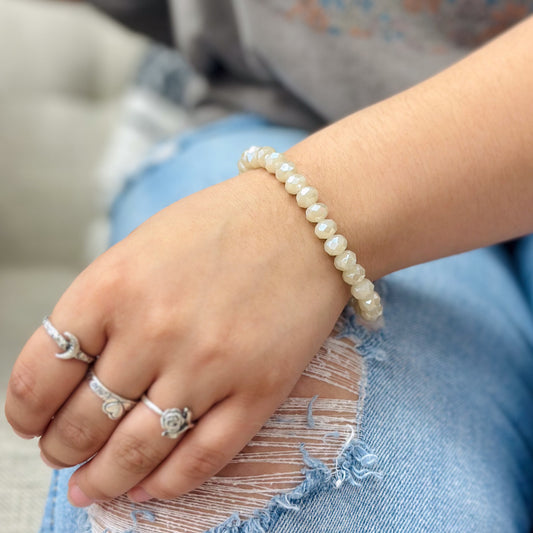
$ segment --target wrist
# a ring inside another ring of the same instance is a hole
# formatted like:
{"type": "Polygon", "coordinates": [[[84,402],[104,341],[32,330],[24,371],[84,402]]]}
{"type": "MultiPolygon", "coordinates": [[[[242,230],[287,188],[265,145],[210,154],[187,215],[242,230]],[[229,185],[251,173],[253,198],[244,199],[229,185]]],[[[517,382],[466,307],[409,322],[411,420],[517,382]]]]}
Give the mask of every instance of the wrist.
{"type": "Polygon", "coordinates": [[[326,204],[330,211],[328,218],[334,219],[338,225],[338,231],[346,236],[350,247],[356,252],[359,263],[363,264],[369,280],[375,280],[395,270],[397,257],[394,253],[394,235],[399,228],[395,227],[394,222],[399,220],[389,206],[391,192],[377,184],[383,183],[387,169],[379,164],[382,160],[379,147],[370,147],[369,141],[376,133],[365,134],[365,128],[356,126],[355,121],[349,125],[341,121],[309,137],[286,152],[286,155],[320,192],[320,200],[326,204]],[[347,139],[348,135],[352,140],[349,146],[338,143],[337,138],[347,139]]]}
{"type": "MultiPolygon", "coordinates": [[[[306,219],[304,210],[298,206],[291,195],[287,194],[283,185],[264,169],[255,169],[243,173],[226,183],[234,187],[237,200],[241,206],[240,210],[247,218],[247,224],[253,224],[257,232],[257,238],[262,244],[265,250],[275,250],[275,255],[280,259],[276,263],[291,269],[291,276],[297,271],[297,276],[304,278],[313,301],[329,308],[334,322],[350,298],[350,289],[343,281],[328,255],[324,251],[323,245],[315,235],[313,227],[306,219]]],[[[279,271],[278,276],[287,277],[288,272],[279,271]]]]}
{"type": "Polygon", "coordinates": [[[348,249],[348,243],[346,237],[338,231],[338,227],[335,221],[329,217],[329,211],[327,205],[319,201],[319,191],[309,183],[306,176],[299,173],[293,162],[288,161],[284,154],[277,152],[272,147],[262,147],[252,146],[244,152],[238,164],[239,172],[244,173],[252,169],[262,168],[272,175],[273,181],[279,182],[288,194],[294,197],[297,206],[305,210],[305,219],[314,226],[315,236],[324,241],[323,248],[327,255],[331,257],[335,268],[341,272],[343,281],[349,286],[356,310],[365,320],[376,321],[382,315],[382,308],[379,295],[375,292],[373,283],[367,278],[364,267],[357,261],[357,257],[353,250],[348,249]]]}

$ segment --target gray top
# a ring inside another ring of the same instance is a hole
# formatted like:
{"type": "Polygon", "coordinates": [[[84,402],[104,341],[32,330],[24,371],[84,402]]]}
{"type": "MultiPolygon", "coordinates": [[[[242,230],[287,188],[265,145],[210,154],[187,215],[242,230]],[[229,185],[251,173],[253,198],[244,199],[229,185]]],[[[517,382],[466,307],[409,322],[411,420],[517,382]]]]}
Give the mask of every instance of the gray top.
{"type": "Polygon", "coordinates": [[[526,16],[533,10],[533,0],[519,2],[507,0],[170,0],[177,45],[189,63],[210,80],[210,99],[231,109],[257,111],[279,123],[313,128],[335,120],[405,89],[443,69],[489,39],[526,16]]]}

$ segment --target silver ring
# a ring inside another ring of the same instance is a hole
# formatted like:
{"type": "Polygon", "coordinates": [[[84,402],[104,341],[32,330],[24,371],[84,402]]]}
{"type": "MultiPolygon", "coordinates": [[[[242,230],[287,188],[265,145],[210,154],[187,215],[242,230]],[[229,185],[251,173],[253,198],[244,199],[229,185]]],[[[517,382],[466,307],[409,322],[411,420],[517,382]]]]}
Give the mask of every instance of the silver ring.
{"type": "Polygon", "coordinates": [[[54,354],[57,358],[65,360],[70,359],[76,359],[91,365],[97,358],[84,353],[80,348],[80,344],[76,336],[71,333],[65,331],[63,335],[58,332],[58,331],[51,323],[48,316],[43,319],[42,324],[45,330],[48,334],[58,345],[64,352],[54,354]]]}
{"type": "Polygon", "coordinates": [[[116,420],[120,418],[128,411],[132,409],[138,402],[134,400],[127,399],[111,391],[106,387],[102,383],[92,371],[88,371],[87,377],[90,389],[100,398],[103,400],[102,411],[112,420],[116,420]]]}
{"type": "Polygon", "coordinates": [[[187,406],[182,409],[174,408],[164,410],[164,411],[157,406],[144,394],[140,400],[151,410],[155,413],[160,416],[160,423],[163,431],[160,435],[173,439],[195,426],[192,422],[192,412],[187,406]]]}

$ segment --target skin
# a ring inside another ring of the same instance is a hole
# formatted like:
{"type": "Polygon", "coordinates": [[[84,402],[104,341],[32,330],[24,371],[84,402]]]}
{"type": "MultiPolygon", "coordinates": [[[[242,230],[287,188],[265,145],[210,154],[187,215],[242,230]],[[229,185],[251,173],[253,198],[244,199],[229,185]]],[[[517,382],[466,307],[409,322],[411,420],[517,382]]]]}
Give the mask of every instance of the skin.
{"type": "MultiPolygon", "coordinates": [[[[72,476],[69,497],[79,507],[127,493],[138,502],[151,497],[170,499],[193,489],[220,470],[249,441],[296,384],[301,373],[332,328],[350,293],[300,210],[278,182],[264,171],[258,169],[183,199],[157,214],[84,270],[55,306],[50,319],[59,330],[75,332],[87,354],[102,354],[94,368],[101,381],[120,395],[135,399],[145,392],[159,407],[189,406],[199,421],[179,442],[159,437],[159,419],[141,403],[121,421],[109,421],[100,411],[101,402],[83,382],[87,366],[79,361],[61,361],[53,357],[56,345],[40,327],[25,345],[12,371],[6,403],[6,417],[17,433],[39,437],[44,460],[59,467],[75,465],[97,454],[72,476]]],[[[533,19],[529,18],[459,63],[423,83],[323,129],[292,148],[286,155],[317,189],[372,280],[408,266],[533,232],[533,109],[530,102],[533,91],[533,19]]]]}

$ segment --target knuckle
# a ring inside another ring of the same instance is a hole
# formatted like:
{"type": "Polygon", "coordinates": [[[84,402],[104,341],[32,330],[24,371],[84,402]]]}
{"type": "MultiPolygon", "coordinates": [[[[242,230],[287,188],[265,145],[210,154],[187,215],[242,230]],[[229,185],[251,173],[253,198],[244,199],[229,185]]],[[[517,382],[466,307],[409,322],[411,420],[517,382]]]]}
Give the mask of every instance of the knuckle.
{"type": "Polygon", "coordinates": [[[74,464],[68,464],[61,461],[52,455],[47,451],[46,446],[43,445],[42,440],[39,443],[39,447],[43,456],[52,464],[53,464],[55,468],[66,468],[72,466],[74,466],[74,464]]]}
{"type": "Polygon", "coordinates": [[[228,355],[238,350],[232,346],[231,339],[227,330],[223,328],[215,328],[212,326],[205,329],[195,348],[195,355],[194,360],[197,368],[202,369],[217,366],[227,360],[228,355]]]}
{"type": "Polygon", "coordinates": [[[129,278],[128,276],[127,263],[121,261],[117,254],[108,250],[79,275],[67,293],[63,297],[74,298],[77,302],[81,299],[86,302],[86,305],[97,305],[111,312],[116,301],[122,294],[129,278]]]}
{"type": "Polygon", "coordinates": [[[11,415],[6,406],[5,411],[5,417],[7,421],[13,430],[21,436],[29,436],[27,437],[39,436],[42,432],[42,430],[36,430],[27,426],[22,425],[16,418],[11,415]]]}
{"type": "Polygon", "coordinates": [[[126,267],[123,263],[117,263],[119,264],[106,269],[103,273],[99,273],[99,284],[96,293],[99,301],[104,301],[109,300],[110,295],[119,295],[127,289],[127,283],[128,277],[126,267]]]}
{"type": "Polygon", "coordinates": [[[159,347],[165,345],[174,345],[178,339],[183,338],[187,331],[188,325],[191,322],[184,318],[184,311],[175,308],[174,302],[159,300],[154,301],[142,316],[142,328],[143,342],[148,346],[159,347]]]}
{"type": "Polygon", "coordinates": [[[33,373],[30,369],[22,365],[16,365],[12,372],[9,384],[9,392],[16,401],[23,404],[30,409],[37,409],[43,404],[37,393],[37,382],[33,373]]]}
{"type": "Polygon", "coordinates": [[[103,436],[97,428],[80,417],[75,418],[65,415],[56,417],[54,424],[60,440],[63,444],[72,449],[81,452],[91,453],[98,450],[103,440],[103,436]]]}
{"type": "Polygon", "coordinates": [[[144,335],[147,343],[154,345],[159,345],[163,343],[171,342],[177,335],[177,325],[179,322],[171,318],[171,310],[161,308],[156,310],[152,309],[149,316],[145,316],[143,319],[144,325],[144,335]]]}
{"type": "Polygon", "coordinates": [[[161,461],[164,457],[160,451],[156,449],[150,444],[132,435],[123,436],[119,439],[119,443],[113,453],[117,465],[124,470],[136,474],[144,474],[154,469],[161,461]]]}
{"type": "Polygon", "coordinates": [[[226,460],[224,454],[215,448],[197,446],[194,450],[191,450],[182,467],[182,474],[184,477],[194,481],[203,481],[217,473],[225,464],[226,460]]]}

